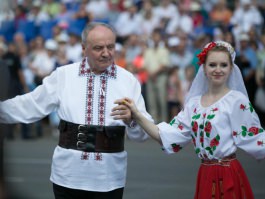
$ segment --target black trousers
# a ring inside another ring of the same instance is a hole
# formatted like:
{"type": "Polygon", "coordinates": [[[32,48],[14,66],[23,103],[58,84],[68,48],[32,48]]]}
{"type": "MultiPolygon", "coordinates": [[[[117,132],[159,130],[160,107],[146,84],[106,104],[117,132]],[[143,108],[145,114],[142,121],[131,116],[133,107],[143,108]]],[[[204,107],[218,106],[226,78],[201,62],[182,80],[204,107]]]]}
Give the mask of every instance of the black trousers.
{"type": "Polygon", "coordinates": [[[107,192],[97,192],[80,190],[67,188],[62,186],[56,185],[58,184],[53,184],[53,189],[55,197],[55,199],[122,199],[123,195],[123,192],[124,188],[121,188],[117,189],[107,192]]]}

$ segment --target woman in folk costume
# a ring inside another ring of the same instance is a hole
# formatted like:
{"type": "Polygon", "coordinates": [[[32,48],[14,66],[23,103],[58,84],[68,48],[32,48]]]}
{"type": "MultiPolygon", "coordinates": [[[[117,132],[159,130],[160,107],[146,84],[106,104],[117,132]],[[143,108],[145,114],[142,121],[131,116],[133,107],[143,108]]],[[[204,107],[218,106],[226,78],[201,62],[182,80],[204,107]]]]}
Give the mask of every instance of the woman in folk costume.
{"type": "Polygon", "coordinates": [[[194,149],[196,153],[201,160],[201,164],[198,172],[195,199],[237,199],[242,198],[253,199],[254,197],[248,179],[235,154],[238,147],[242,149],[257,159],[261,159],[265,158],[265,133],[261,125],[258,117],[249,101],[248,97],[239,68],[234,62],[235,56],[235,52],[232,46],[228,43],[221,41],[218,41],[207,44],[198,56],[201,66],[193,82],[185,102],[184,109],[168,124],[164,122],[156,125],[150,122],[140,113],[132,100],[127,98],[116,101],[117,104],[122,103],[127,105],[131,110],[133,115],[133,119],[152,137],[159,142],[167,153],[172,153],[177,152],[192,141],[194,145],[194,149]]]}

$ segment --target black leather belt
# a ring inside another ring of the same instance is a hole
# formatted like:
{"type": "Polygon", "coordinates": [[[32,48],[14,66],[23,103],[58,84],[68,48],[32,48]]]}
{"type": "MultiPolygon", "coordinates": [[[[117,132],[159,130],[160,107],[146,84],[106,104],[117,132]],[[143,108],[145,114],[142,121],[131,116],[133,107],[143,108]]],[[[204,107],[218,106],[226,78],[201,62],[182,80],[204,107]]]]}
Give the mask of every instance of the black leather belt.
{"type": "Polygon", "coordinates": [[[82,151],[87,152],[96,152],[111,153],[120,152],[124,151],[124,146],[125,126],[107,126],[91,125],[87,125],[77,124],[61,120],[59,126],[60,134],[58,146],[68,149],[73,149],[82,151]]]}

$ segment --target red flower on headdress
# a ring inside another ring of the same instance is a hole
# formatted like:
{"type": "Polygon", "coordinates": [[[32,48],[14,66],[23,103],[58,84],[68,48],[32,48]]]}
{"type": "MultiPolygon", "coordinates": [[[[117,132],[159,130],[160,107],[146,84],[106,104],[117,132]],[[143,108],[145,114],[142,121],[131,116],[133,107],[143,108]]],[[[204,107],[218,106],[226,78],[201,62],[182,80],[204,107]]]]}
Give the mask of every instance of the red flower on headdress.
{"type": "Polygon", "coordinates": [[[206,47],[201,51],[202,52],[197,55],[197,56],[199,60],[198,64],[201,65],[201,64],[205,64],[206,58],[206,56],[209,50],[211,50],[214,46],[215,48],[216,44],[215,42],[211,42],[208,46],[207,44],[207,47],[206,47]]]}

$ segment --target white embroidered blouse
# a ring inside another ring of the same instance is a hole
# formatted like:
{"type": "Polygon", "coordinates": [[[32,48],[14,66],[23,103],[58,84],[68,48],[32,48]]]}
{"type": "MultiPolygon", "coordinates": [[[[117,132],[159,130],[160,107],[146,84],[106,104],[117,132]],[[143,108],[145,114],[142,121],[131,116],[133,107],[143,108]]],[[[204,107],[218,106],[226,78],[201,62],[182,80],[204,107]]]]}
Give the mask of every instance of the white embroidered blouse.
{"type": "MultiPolygon", "coordinates": [[[[45,78],[42,85],[38,87],[32,92],[0,103],[0,122],[5,123],[15,123],[19,122],[26,123],[30,123],[41,119],[53,111],[57,111],[60,118],[67,121],[79,124],[88,124],[112,126],[125,126],[122,120],[115,120],[110,116],[112,108],[115,106],[114,101],[124,97],[128,97],[134,100],[143,114],[152,121],[151,116],[147,113],[141,91],[140,84],[133,75],[124,69],[115,65],[110,66],[105,73],[98,75],[94,75],[91,71],[85,59],[80,63],[76,63],[58,68],[49,76],[45,78]]],[[[127,152],[125,151],[118,153],[86,153],[79,151],[56,146],[53,156],[50,180],[59,185],[75,189],[94,191],[108,191],[125,186],[127,166],[127,152]]],[[[148,139],[147,134],[137,125],[133,128],[126,126],[127,137],[132,140],[141,141],[148,139]]]]}
{"type": "Polygon", "coordinates": [[[163,123],[158,124],[163,145],[163,149],[168,153],[172,153],[177,152],[192,141],[194,145],[194,149],[199,158],[217,159],[221,159],[226,156],[230,155],[236,151],[238,147],[242,149],[257,159],[261,159],[265,158],[265,133],[263,128],[261,127],[259,119],[248,99],[240,92],[232,90],[215,103],[208,107],[203,107],[201,104],[201,96],[197,96],[189,100],[185,107],[169,124],[163,122],[163,123]]]}

